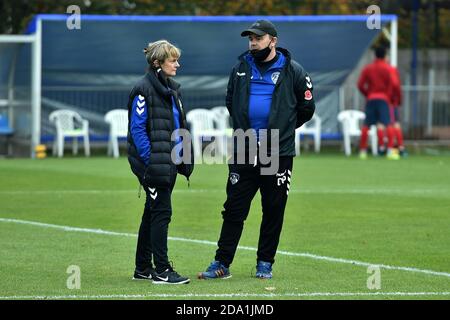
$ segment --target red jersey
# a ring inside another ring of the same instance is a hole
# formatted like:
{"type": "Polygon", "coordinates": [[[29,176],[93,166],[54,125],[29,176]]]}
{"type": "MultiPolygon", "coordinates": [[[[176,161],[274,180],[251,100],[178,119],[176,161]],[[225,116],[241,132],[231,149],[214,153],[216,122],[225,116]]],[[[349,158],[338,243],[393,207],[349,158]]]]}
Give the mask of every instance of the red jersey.
{"type": "Polygon", "coordinates": [[[389,64],[383,59],[378,58],[372,63],[367,65],[363,70],[358,81],[358,87],[361,92],[366,98],[367,100],[371,100],[380,99],[385,100],[389,105],[391,102],[391,97],[393,90],[394,83],[393,79],[391,75],[391,68],[389,64]]]}

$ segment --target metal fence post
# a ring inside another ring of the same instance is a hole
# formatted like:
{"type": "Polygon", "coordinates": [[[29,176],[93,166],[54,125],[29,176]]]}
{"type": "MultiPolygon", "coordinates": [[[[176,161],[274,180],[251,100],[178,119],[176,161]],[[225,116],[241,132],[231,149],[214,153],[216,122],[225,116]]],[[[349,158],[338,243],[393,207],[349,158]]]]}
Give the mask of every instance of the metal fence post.
{"type": "Polygon", "coordinates": [[[432,131],[433,121],[433,109],[434,91],[435,77],[435,73],[434,69],[430,69],[428,73],[428,77],[429,81],[428,86],[428,100],[427,121],[427,135],[431,135],[432,131]]]}

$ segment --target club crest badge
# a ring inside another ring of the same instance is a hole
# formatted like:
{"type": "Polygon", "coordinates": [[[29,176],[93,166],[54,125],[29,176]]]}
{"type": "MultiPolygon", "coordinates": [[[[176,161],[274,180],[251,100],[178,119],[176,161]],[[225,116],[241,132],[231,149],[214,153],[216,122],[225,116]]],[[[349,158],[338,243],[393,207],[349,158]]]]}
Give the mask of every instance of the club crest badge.
{"type": "Polygon", "coordinates": [[[239,180],[240,177],[239,174],[235,173],[230,173],[230,174],[229,178],[232,185],[236,184],[239,180]]]}
{"type": "Polygon", "coordinates": [[[280,74],[280,72],[274,72],[273,74],[272,72],[271,78],[274,84],[276,84],[280,74]]]}

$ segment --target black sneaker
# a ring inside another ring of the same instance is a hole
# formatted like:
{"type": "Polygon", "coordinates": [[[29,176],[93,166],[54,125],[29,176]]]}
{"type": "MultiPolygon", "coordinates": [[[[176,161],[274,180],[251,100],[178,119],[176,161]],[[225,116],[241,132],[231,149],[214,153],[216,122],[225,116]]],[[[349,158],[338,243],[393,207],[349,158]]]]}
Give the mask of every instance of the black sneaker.
{"type": "Polygon", "coordinates": [[[165,272],[159,273],[155,273],[153,277],[153,284],[186,284],[190,282],[190,279],[185,277],[180,276],[177,272],[170,268],[169,268],[164,271],[165,272]]]}
{"type": "Polygon", "coordinates": [[[132,280],[151,280],[153,279],[155,274],[156,274],[156,270],[154,268],[150,267],[148,268],[147,268],[143,271],[135,270],[132,280]]]}

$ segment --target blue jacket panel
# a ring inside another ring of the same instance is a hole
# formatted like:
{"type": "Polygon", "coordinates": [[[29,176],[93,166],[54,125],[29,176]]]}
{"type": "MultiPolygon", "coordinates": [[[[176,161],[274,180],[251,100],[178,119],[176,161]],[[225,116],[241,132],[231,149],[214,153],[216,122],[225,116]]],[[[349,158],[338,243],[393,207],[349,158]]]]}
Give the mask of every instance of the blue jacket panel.
{"type": "Polygon", "coordinates": [[[146,102],[144,97],[138,94],[134,99],[132,104],[132,108],[130,124],[130,131],[137,150],[142,161],[147,165],[149,164],[150,155],[151,149],[151,145],[146,128],[147,124],[148,112],[146,102]]]}
{"type": "Polygon", "coordinates": [[[177,157],[175,161],[175,165],[181,163],[182,153],[182,142],[181,138],[179,134],[179,130],[181,126],[180,123],[180,113],[176,105],[176,103],[173,96],[172,97],[172,105],[173,113],[174,123],[175,143],[175,148],[177,157]]]}
{"type": "Polygon", "coordinates": [[[259,129],[268,129],[268,121],[271,108],[272,97],[280,72],[284,66],[286,60],[284,56],[281,52],[277,51],[278,59],[264,74],[261,74],[255,63],[254,59],[249,53],[245,58],[250,65],[252,74],[250,82],[249,111],[248,109],[250,125],[257,133],[259,129]]]}

